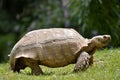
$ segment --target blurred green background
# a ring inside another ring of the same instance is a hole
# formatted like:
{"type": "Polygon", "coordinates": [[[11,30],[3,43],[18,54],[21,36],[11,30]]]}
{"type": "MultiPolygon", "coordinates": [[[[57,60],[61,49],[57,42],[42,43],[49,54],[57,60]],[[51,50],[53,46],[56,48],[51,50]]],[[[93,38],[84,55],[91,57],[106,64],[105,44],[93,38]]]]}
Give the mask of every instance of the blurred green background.
{"type": "Polygon", "coordinates": [[[109,45],[108,47],[110,48],[113,47],[120,47],[120,0],[0,0],[0,62],[3,62],[8,60],[8,56],[7,56],[10,52],[14,45],[23,35],[29,31],[36,29],[51,28],[73,28],[77,30],[81,35],[85,37],[90,38],[96,35],[105,34],[110,34],[112,37],[112,41],[109,45]]]}

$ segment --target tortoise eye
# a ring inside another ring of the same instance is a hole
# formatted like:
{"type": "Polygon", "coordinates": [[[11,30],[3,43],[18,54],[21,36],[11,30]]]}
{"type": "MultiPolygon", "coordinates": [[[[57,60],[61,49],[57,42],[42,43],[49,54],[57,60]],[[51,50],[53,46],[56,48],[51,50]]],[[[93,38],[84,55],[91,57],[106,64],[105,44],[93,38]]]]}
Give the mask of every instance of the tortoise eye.
{"type": "Polygon", "coordinates": [[[108,37],[104,36],[102,37],[105,39],[108,37]]]}

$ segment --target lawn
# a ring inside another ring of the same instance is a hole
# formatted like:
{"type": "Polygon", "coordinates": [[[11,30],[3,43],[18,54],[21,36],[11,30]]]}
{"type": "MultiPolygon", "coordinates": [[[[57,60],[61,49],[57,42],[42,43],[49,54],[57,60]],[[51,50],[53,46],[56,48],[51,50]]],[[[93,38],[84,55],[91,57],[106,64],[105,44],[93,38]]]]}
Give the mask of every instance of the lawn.
{"type": "Polygon", "coordinates": [[[95,61],[93,66],[89,68],[85,71],[84,72],[72,73],[74,65],[69,65],[65,67],[57,68],[50,68],[43,66],[42,67],[43,72],[44,70],[45,75],[33,76],[35,75],[30,75],[30,69],[28,68],[24,69],[26,70],[21,71],[21,73],[20,74],[16,73],[13,73],[13,72],[9,70],[9,63],[1,63],[0,66],[0,80],[120,80],[120,48],[116,48],[118,49],[104,49],[96,52],[94,56],[95,56],[95,61]]]}

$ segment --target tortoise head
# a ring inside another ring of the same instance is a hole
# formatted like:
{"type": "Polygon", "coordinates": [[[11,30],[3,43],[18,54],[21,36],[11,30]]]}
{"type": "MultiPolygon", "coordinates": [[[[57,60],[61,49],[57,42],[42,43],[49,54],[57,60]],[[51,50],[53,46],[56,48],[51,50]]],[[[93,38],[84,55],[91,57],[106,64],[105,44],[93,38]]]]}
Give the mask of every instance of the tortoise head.
{"type": "Polygon", "coordinates": [[[107,45],[111,40],[111,36],[109,35],[98,35],[100,36],[96,36],[91,39],[91,43],[95,45],[97,48],[101,48],[107,45]]]}

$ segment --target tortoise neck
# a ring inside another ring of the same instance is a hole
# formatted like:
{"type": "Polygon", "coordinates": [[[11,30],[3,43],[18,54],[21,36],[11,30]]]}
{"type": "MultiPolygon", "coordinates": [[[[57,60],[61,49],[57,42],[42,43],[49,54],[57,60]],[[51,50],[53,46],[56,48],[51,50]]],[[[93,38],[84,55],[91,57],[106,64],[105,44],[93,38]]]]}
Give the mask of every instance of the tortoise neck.
{"type": "Polygon", "coordinates": [[[95,45],[93,40],[92,39],[88,39],[88,46],[87,46],[82,50],[85,51],[91,55],[93,55],[95,52],[97,48],[96,45],[95,45]]]}

